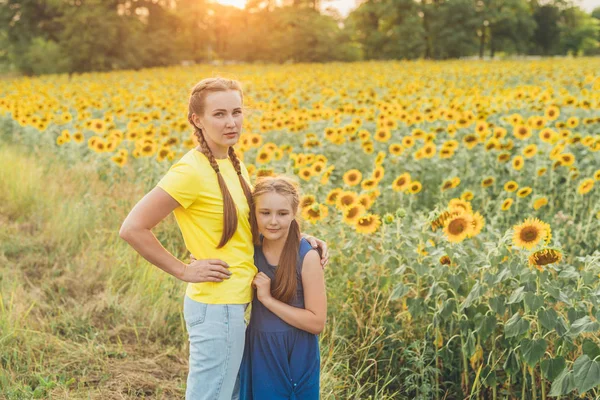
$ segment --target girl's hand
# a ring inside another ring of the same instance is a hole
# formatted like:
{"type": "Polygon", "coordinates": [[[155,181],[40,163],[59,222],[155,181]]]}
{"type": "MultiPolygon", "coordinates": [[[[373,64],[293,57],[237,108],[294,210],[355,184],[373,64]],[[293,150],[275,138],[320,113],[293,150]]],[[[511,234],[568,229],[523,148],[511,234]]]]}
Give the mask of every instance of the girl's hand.
{"type": "Polygon", "coordinates": [[[263,304],[268,301],[272,298],[271,289],[271,279],[267,275],[262,272],[256,274],[252,284],[257,290],[257,297],[263,304]]]}
{"type": "Polygon", "coordinates": [[[229,267],[227,263],[218,259],[210,259],[196,260],[192,255],[191,257],[193,261],[184,268],[184,271],[180,274],[179,279],[188,283],[211,282],[221,282],[225,279],[230,279],[231,273],[228,269],[229,267]]]}

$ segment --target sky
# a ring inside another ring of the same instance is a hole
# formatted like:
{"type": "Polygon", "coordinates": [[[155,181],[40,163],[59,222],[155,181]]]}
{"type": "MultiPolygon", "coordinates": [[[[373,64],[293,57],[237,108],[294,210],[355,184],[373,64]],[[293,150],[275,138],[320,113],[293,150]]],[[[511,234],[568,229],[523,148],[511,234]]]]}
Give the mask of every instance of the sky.
{"type": "Polygon", "coordinates": [[[581,0],[579,3],[580,5],[585,11],[590,12],[595,8],[598,7],[600,7],[600,0],[581,0]]]}
{"type": "MultiPolygon", "coordinates": [[[[363,1],[361,0],[321,0],[323,9],[330,7],[334,8],[340,13],[342,17],[345,17],[363,1]]],[[[577,4],[587,12],[591,12],[595,8],[600,6],[600,0],[574,0],[575,4],[577,4]]],[[[216,0],[222,4],[226,4],[235,6],[239,8],[243,8],[245,4],[246,0],[216,0]]]]}
{"type": "MultiPolygon", "coordinates": [[[[359,0],[322,0],[323,6],[325,7],[330,6],[338,10],[342,16],[346,16],[363,1],[359,0]]],[[[579,5],[583,9],[588,12],[590,12],[595,8],[600,6],[600,0],[574,0],[575,4],[579,5]]]]}

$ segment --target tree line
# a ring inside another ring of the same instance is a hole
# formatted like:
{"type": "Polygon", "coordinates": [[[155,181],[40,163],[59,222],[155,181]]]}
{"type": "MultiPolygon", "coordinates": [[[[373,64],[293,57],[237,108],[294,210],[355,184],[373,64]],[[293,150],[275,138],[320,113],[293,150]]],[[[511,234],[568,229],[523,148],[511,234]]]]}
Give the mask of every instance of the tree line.
{"type": "Polygon", "coordinates": [[[472,56],[491,57],[509,54],[550,56],[559,55],[600,55],[600,7],[588,14],[568,0],[366,0],[345,18],[318,0],[248,0],[245,9],[240,9],[205,0],[0,0],[0,64],[26,74],[98,71],[117,69],[135,69],[191,62],[223,61],[256,62],[314,62],[406,59],[446,59],[472,56]]]}

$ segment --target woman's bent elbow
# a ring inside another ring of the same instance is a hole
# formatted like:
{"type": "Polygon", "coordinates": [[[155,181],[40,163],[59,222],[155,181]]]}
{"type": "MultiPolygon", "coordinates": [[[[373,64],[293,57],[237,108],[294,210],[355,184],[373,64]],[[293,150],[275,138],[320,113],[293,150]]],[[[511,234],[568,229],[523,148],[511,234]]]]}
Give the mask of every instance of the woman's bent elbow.
{"type": "Polygon", "coordinates": [[[129,242],[129,241],[131,237],[131,230],[124,224],[120,227],[119,234],[120,238],[121,238],[127,242],[129,242]]]}

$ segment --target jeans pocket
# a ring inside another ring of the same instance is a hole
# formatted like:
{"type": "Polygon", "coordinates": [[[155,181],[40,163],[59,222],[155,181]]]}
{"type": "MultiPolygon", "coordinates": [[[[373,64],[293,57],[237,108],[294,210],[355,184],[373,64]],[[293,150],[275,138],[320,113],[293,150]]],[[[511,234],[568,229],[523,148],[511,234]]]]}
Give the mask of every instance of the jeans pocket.
{"type": "Polygon", "coordinates": [[[198,325],[204,322],[206,314],[207,308],[207,304],[195,301],[186,296],[184,302],[184,318],[187,325],[191,327],[198,325]]]}

